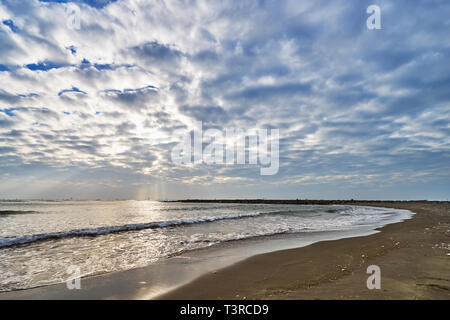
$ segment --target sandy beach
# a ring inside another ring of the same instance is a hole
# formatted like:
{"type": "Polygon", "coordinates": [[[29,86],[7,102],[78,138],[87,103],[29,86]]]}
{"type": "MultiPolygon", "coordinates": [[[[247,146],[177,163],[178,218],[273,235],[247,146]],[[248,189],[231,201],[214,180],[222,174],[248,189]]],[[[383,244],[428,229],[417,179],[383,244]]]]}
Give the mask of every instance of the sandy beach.
{"type": "Polygon", "coordinates": [[[355,205],[383,206],[410,210],[417,213],[412,219],[382,228],[380,233],[368,236],[315,243],[307,247],[258,255],[219,271],[207,274],[192,282],[158,298],[161,299],[450,299],[450,204],[446,202],[374,202],[351,202],[355,205]],[[366,270],[369,265],[378,265],[381,270],[381,290],[368,290],[366,286],[367,277],[366,270]]]}

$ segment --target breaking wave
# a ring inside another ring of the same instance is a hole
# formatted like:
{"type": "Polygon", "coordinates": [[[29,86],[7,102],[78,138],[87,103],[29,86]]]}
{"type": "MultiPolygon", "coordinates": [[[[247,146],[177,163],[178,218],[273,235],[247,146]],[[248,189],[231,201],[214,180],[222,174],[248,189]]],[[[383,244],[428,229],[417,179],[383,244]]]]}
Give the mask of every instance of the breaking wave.
{"type": "Polygon", "coordinates": [[[128,224],[120,226],[108,226],[95,228],[71,230],[66,232],[61,232],[38,234],[4,238],[0,238],[0,248],[39,241],[72,237],[93,236],[105,235],[107,234],[128,231],[133,231],[147,229],[153,229],[194,224],[213,222],[215,221],[256,217],[261,215],[261,213],[257,212],[255,213],[250,213],[235,215],[228,215],[212,217],[205,217],[197,218],[155,222],[135,224],[128,224]]]}

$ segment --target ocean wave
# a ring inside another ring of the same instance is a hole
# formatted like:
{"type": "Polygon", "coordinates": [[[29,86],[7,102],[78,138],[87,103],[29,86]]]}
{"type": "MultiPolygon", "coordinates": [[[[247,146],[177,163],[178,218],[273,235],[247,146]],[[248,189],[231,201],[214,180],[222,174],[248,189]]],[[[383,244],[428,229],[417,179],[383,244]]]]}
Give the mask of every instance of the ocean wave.
{"type": "MultiPolygon", "coordinates": [[[[130,231],[136,231],[146,229],[154,229],[187,225],[215,222],[215,221],[237,219],[273,215],[294,215],[298,213],[303,216],[307,216],[310,213],[297,209],[292,210],[283,210],[263,212],[255,212],[240,214],[230,214],[226,215],[205,217],[185,219],[132,224],[128,224],[117,226],[107,226],[83,229],[76,229],[67,231],[28,235],[0,238],[0,248],[8,247],[23,244],[27,244],[39,241],[76,237],[92,237],[114,233],[130,231]]],[[[36,213],[36,211],[2,211],[5,212],[10,212],[13,214],[36,213]]],[[[343,215],[345,215],[345,210],[337,211],[343,215]]],[[[313,214],[323,212],[323,210],[318,210],[313,214]]]]}
{"type": "Polygon", "coordinates": [[[27,210],[28,211],[18,210],[0,210],[0,217],[5,216],[13,215],[26,214],[30,214],[37,213],[37,211],[33,211],[27,210]]]}
{"type": "Polygon", "coordinates": [[[250,213],[235,215],[227,215],[212,217],[203,217],[199,218],[165,221],[135,224],[130,224],[118,226],[109,226],[86,229],[79,229],[62,232],[47,233],[12,237],[0,238],[0,248],[23,244],[27,244],[39,241],[75,237],[92,236],[90,237],[128,231],[134,231],[146,229],[153,229],[170,227],[194,224],[207,223],[221,220],[225,220],[247,218],[260,216],[262,213],[256,212],[254,213],[250,213]]]}
{"type": "Polygon", "coordinates": [[[240,204],[228,204],[226,205],[206,206],[207,205],[199,206],[194,206],[178,207],[172,208],[174,207],[163,207],[157,209],[160,211],[198,211],[205,210],[226,209],[238,209],[244,206],[240,204]]]}

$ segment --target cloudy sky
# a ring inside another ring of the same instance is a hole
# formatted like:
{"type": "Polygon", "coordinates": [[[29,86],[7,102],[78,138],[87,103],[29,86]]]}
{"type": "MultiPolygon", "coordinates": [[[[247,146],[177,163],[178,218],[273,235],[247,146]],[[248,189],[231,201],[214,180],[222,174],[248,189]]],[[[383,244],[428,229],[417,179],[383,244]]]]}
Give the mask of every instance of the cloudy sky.
{"type": "Polygon", "coordinates": [[[450,4],[448,0],[395,1],[361,0],[291,1],[97,0],[60,1],[0,0],[0,198],[65,198],[144,199],[263,197],[269,198],[450,199],[450,57],[450,4]],[[203,121],[204,128],[278,128],[280,132],[280,170],[275,176],[262,176],[256,166],[176,165],[170,159],[175,130],[193,130],[196,121],[203,121]],[[368,30],[366,9],[371,3],[381,7],[381,30],[368,30]],[[77,29],[77,7],[80,25],[77,29]]]}

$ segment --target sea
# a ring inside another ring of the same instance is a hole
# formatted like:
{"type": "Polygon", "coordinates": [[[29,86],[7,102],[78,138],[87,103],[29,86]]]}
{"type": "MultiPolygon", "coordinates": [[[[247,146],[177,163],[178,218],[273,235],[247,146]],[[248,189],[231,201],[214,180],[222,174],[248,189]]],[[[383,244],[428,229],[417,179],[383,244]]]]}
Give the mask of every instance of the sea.
{"type": "Polygon", "coordinates": [[[193,203],[146,201],[9,201],[0,201],[0,291],[11,291],[62,283],[68,279],[68,269],[77,267],[83,277],[91,276],[148,266],[156,262],[194,250],[215,246],[232,241],[237,246],[243,241],[254,238],[270,240],[274,235],[294,237],[298,235],[305,239],[318,233],[325,234],[340,231],[358,232],[358,230],[371,230],[410,218],[414,214],[406,210],[372,207],[341,205],[292,205],[213,203],[193,203]]]}

